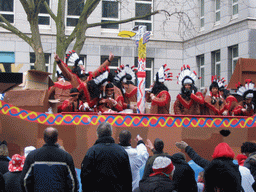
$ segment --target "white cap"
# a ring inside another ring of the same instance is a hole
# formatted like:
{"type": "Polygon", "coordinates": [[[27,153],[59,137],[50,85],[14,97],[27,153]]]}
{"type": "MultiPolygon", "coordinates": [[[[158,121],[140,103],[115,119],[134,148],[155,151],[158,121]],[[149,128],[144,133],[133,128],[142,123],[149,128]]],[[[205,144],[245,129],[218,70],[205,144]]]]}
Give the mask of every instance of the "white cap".
{"type": "Polygon", "coordinates": [[[24,155],[26,158],[28,154],[32,151],[36,149],[34,146],[27,146],[29,147],[25,147],[24,151],[24,155]]]}
{"type": "Polygon", "coordinates": [[[193,84],[192,80],[189,78],[185,78],[184,82],[182,83],[185,84],[193,84]]]}

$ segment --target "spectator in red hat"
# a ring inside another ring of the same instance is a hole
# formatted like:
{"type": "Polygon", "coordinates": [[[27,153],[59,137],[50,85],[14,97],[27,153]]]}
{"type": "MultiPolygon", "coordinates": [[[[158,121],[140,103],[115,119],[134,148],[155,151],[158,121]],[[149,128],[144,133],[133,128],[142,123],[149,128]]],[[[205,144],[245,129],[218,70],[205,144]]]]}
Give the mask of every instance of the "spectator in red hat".
{"type": "Polygon", "coordinates": [[[151,175],[144,180],[141,180],[139,184],[139,188],[136,189],[135,192],[153,192],[157,191],[160,192],[171,191],[175,190],[175,185],[172,179],[175,169],[175,167],[172,162],[170,158],[164,156],[160,156],[155,159],[152,167],[153,171],[153,173],[149,174],[151,175]]]}
{"type": "Polygon", "coordinates": [[[5,182],[5,188],[6,192],[14,192],[12,191],[18,192],[22,192],[22,189],[20,184],[21,176],[21,172],[22,172],[25,160],[25,157],[23,156],[18,155],[20,154],[15,154],[14,156],[13,154],[11,161],[9,162],[9,166],[8,168],[9,172],[8,172],[3,175],[5,182]]]}
{"type": "MultiPolygon", "coordinates": [[[[218,167],[219,165],[222,169],[222,166],[226,166],[229,170],[223,170],[224,172],[227,171],[227,176],[231,170],[232,171],[232,175],[234,181],[235,180],[237,190],[238,189],[242,189],[242,181],[239,166],[234,164],[233,161],[235,155],[233,151],[229,145],[227,143],[223,142],[217,145],[214,150],[212,157],[213,158],[212,162],[209,161],[201,157],[194,151],[192,147],[188,146],[187,142],[182,141],[176,143],[176,146],[181,149],[185,149],[185,151],[194,162],[206,170],[210,165],[212,166],[210,170],[215,170],[214,169],[214,167],[218,167]]],[[[211,171],[207,173],[211,173],[210,176],[212,175],[211,171]]],[[[219,172],[212,172],[216,174],[219,172]]],[[[207,185],[205,179],[205,186],[207,185]]],[[[233,186],[233,183],[229,183],[233,186]]],[[[218,188],[220,188],[224,185],[220,185],[222,186],[218,188]]],[[[209,178],[208,181],[210,180],[209,178]]]]}

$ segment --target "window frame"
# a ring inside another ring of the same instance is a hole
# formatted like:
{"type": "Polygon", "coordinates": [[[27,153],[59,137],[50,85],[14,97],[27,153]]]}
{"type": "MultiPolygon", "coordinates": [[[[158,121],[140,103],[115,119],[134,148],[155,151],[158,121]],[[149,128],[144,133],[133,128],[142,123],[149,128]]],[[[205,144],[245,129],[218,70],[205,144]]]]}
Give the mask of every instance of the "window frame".
{"type": "Polygon", "coordinates": [[[203,90],[205,87],[205,58],[204,54],[200,55],[199,55],[195,58],[197,58],[198,74],[198,77],[201,77],[200,82],[200,90],[203,90]],[[202,77],[202,70],[204,71],[204,75],[202,77]],[[203,65],[202,62],[202,58],[203,60],[203,65]]]}
{"type": "MultiPolygon", "coordinates": [[[[51,22],[51,18],[49,14],[50,13],[40,13],[39,11],[38,18],[39,19],[39,17],[48,17],[49,19],[49,25],[40,24],[38,23],[40,29],[46,28],[50,28],[51,24],[52,20],[51,22]]],[[[53,0],[49,0],[49,6],[51,9],[51,1],[53,0]]],[[[42,6],[44,6],[43,3],[42,6]]],[[[39,20],[37,21],[39,22],[39,20]]]]}
{"type": "MultiPolygon", "coordinates": [[[[51,73],[52,69],[51,64],[51,53],[44,53],[45,57],[45,59],[47,55],[49,57],[48,61],[49,59],[49,63],[45,63],[46,68],[46,72],[47,72],[51,73]]],[[[30,70],[35,69],[34,67],[34,63],[32,62],[31,61],[31,54],[34,54],[34,58],[35,57],[35,53],[33,52],[29,52],[30,64],[30,70]]]]}
{"type": "MultiPolygon", "coordinates": [[[[70,26],[66,25],[68,24],[68,19],[75,19],[79,20],[80,15],[68,15],[68,4],[69,0],[67,0],[66,1],[66,3],[67,7],[66,5],[65,16],[65,25],[67,29],[73,29],[77,26],[76,25],[74,26],[70,26]]],[[[84,4],[86,2],[83,0],[84,4]]],[[[73,0],[70,0],[71,1],[73,0]]]]}
{"type": "MultiPolygon", "coordinates": [[[[117,68],[119,68],[121,64],[121,57],[119,56],[115,56],[112,62],[111,61],[111,65],[107,67],[111,70],[109,71],[117,71],[117,68]],[[113,66],[112,64],[114,64],[112,63],[116,61],[117,59],[117,66],[113,66]]],[[[110,57],[108,55],[101,55],[101,64],[102,64],[110,57]]],[[[111,74],[115,76],[116,73],[113,73],[111,74]]]]}
{"type": "MultiPolygon", "coordinates": [[[[147,63],[146,65],[145,72],[149,71],[151,76],[150,79],[149,87],[146,87],[147,77],[146,75],[145,84],[145,89],[146,91],[150,90],[150,85],[153,85],[154,77],[154,58],[149,57],[149,59],[147,56],[146,61],[150,60],[151,62],[150,67],[147,67],[147,63]]],[[[138,57],[135,57],[134,60],[134,65],[137,69],[138,65],[138,57]]],[[[135,85],[137,86],[137,79],[136,77],[135,85]]]]}
{"type": "MultiPolygon", "coordinates": [[[[149,20],[138,20],[134,21],[134,28],[137,25],[141,25],[150,24],[151,26],[151,30],[148,29],[148,27],[147,27],[147,31],[151,31],[152,34],[153,32],[153,15],[149,16],[152,18],[149,20]]],[[[136,15],[136,3],[143,4],[150,4],[151,6],[151,10],[154,10],[154,6],[152,5],[154,5],[153,0],[135,0],[135,17],[136,15]]]]}
{"type": "Polygon", "coordinates": [[[239,52],[238,45],[233,45],[235,46],[230,47],[231,55],[231,71],[233,75],[235,68],[234,64],[235,66],[236,64],[235,65],[234,62],[235,60],[237,64],[237,61],[239,58],[239,52]],[[234,57],[234,49],[237,49],[237,56],[234,57]]]}
{"type": "MultiPolygon", "coordinates": [[[[115,0],[102,0],[101,7],[102,5],[101,9],[102,7],[101,12],[101,22],[110,21],[119,21],[121,17],[120,8],[120,2],[115,0]],[[103,11],[102,13],[103,6],[103,2],[117,2],[118,7],[117,9],[118,13],[117,11],[118,18],[107,17],[103,17],[103,11]]],[[[118,33],[120,29],[120,24],[115,24],[119,27],[117,28],[103,28],[101,25],[101,31],[104,32],[113,32],[118,33]]]]}
{"type": "Polygon", "coordinates": [[[200,0],[200,28],[203,29],[204,29],[204,28],[205,20],[204,22],[205,18],[205,14],[204,16],[205,9],[205,5],[204,0],[200,0]],[[202,15],[202,10],[203,10],[203,14],[202,15]],[[203,5],[202,3],[203,1],[203,5]],[[203,9],[202,8],[203,6],[203,9]]]}
{"type": "Polygon", "coordinates": [[[5,15],[13,15],[13,24],[11,21],[10,23],[14,25],[15,23],[15,10],[16,6],[15,8],[16,5],[15,0],[12,0],[13,4],[13,11],[0,11],[0,14],[5,15]]]}
{"type": "Polygon", "coordinates": [[[232,0],[232,10],[231,11],[232,19],[238,18],[239,11],[239,7],[238,0],[232,0]],[[238,13],[234,14],[234,7],[237,6],[237,12],[238,13]],[[235,1],[237,2],[234,2],[235,1]]]}
{"type": "Polygon", "coordinates": [[[215,0],[215,25],[219,25],[220,24],[221,16],[220,7],[221,9],[221,0],[215,0]],[[217,9],[217,2],[219,2],[219,9],[217,9]],[[219,20],[217,20],[217,15],[219,12],[219,20]]]}
{"type": "Polygon", "coordinates": [[[215,50],[217,51],[213,51],[212,54],[212,60],[213,58],[212,63],[212,76],[216,76],[215,75],[218,77],[221,77],[221,51],[219,50],[215,50]],[[217,66],[219,66],[219,73],[218,75],[217,66]],[[219,54],[219,60],[217,60],[217,54],[219,54]]]}

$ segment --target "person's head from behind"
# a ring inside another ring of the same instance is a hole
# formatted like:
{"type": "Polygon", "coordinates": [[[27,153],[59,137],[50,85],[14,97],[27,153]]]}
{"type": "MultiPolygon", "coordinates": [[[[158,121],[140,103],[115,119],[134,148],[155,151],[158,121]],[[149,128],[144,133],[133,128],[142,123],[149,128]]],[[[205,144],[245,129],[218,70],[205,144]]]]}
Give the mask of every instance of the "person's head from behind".
{"type": "Polygon", "coordinates": [[[45,143],[50,144],[55,144],[57,142],[58,138],[58,131],[57,129],[52,127],[49,127],[45,129],[44,134],[44,139],[45,143]]]}
{"type": "Polygon", "coordinates": [[[156,138],[154,142],[154,149],[158,152],[163,152],[164,144],[164,143],[161,139],[157,138],[156,138]]]}
{"type": "Polygon", "coordinates": [[[131,135],[130,131],[126,130],[122,130],[119,135],[119,139],[120,145],[125,146],[129,146],[131,143],[131,135]]]}
{"type": "Polygon", "coordinates": [[[165,176],[171,179],[172,179],[174,173],[175,167],[172,162],[170,158],[164,156],[160,156],[156,158],[153,163],[152,170],[153,168],[153,173],[149,176],[161,175],[165,176]]]}
{"type": "Polygon", "coordinates": [[[256,152],[256,143],[252,142],[246,142],[242,144],[241,149],[241,153],[242,153],[248,157],[250,153],[256,152]]]}
{"type": "Polygon", "coordinates": [[[221,143],[220,143],[215,147],[212,157],[213,159],[222,158],[230,159],[234,159],[235,155],[235,154],[232,149],[227,143],[223,142],[221,143]]]}
{"type": "Polygon", "coordinates": [[[242,191],[239,188],[239,182],[237,177],[236,176],[236,172],[232,166],[226,164],[221,160],[214,159],[205,170],[204,176],[205,186],[205,191],[210,192],[238,192],[242,191]]]}
{"type": "Polygon", "coordinates": [[[2,142],[0,142],[0,156],[9,156],[9,150],[8,152],[7,142],[5,140],[2,142]]]}
{"type": "Polygon", "coordinates": [[[97,134],[98,138],[100,138],[108,136],[112,136],[112,128],[111,124],[107,122],[104,122],[100,124],[97,129],[97,134]]]}

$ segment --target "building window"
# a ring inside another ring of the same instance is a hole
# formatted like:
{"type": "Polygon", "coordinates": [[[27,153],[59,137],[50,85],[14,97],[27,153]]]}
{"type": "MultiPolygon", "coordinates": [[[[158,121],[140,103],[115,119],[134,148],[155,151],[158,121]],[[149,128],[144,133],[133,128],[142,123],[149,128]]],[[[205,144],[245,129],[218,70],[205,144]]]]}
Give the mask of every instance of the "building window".
{"type": "Polygon", "coordinates": [[[229,61],[228,59],[229,62],[228,67],[228,79],[230,80],[231,77],[234,72],[236,65],[237,62],[239,58],[238,45],[235,45],[228,48],[229,61]]]}
{"type": "Polygon", "coordinates": [[[73,27],[75,27],[77,25],[78,21],[83,9],[84,5],[84,0],[67,0],[68,4],[67,2],[67,11],[66,26],[73,27]]]}
{"type": "MultiPolygon", "coordinates": [[[[148,89],[149,89],[152,84],[153,86],[153,77],[154,59],[152,58],[146,58],[146,70],[145,68],[146,73],[145,88],[148,89]]],[[[138,57],[135,57],[134,63],[135,67],[138,67],[138,57]]],[[[137,78],[135,84],[136,86],[137,84],[137,78]]]]}
{"type": "Polygon", "coordinates": [[[200,2],[200,27],[203,28],[204,26],[204,0],[200,0],[201,4],[200,2]]]}
{"type": "Polygon", "coordinates": [[[218,23],[220,22],[220,0],[215,0],[215,22],[218,23]]]}
{"type": "MultiPolygon", "coordinates": [[[[119,8],[118,1],[112,0],[103,0],[102,3],[102,18],[101,22],[114,21],[118,21],[119,19],[119,8]]],[[[102,25],[101,28],[108,29],[119,29],[119,24],[105,24],[107,25],[102,25]]]]}
{"type": "MultiPolygon", "coordinates": [[[[111,65],[109,66],[110,72],[113,76],[115,76],[117,69],[121,64],[121,57],[116,57],[116,55],[112,61],[111,60],[111,65]]],[[[109,57],[110,56],[101,56],[101,64],[105,62],[109,57]]]]}
{"type": "Polygon", "coordinates": [[[238,15],[238,0],[232,0],[232,16],[234,17],[238,15]]]}
{"type": "Polygon", "coordinates": [[[12,0],[0,0],[0,14],[2,14],[2,15],[5,19],[11,23],[14,23],[14,1],[12,0]]]}
{"type": "MultiPolygon", "coordinates": [[[[152,1],[154,0],[135,0],[135,16],[137,17],[145,15],[151,13],[151,10],[153,10],[152,5],[152,1]]],[[[147,27],[147,31],[152,31],[152,16],[150,16],[140,20],[136,20],[135,25],[145,25],[147,27]]]]}
{"type": "MultiPolygon", "coordinates": [[[[38,24],[41,25],[50,25],[50,16],[47,11],[44,5],[44,4],[45,3],[41,4],[40,11],[38,17],[38,24]]],[[[50,0],[44,0],[46,1],[49,6],[50,4],[50,0]]]]}
{"type": "Polygon", "coordinates": [[[200,89],[204,88],[205,86],[205,62],[204,55],[201,55],[196,57],[197,61],[198,71],[199,72],[198,77],[201,77],[200,82],[200,89]]]}
{"type": "MultiPolygon", "coordinates": [[[[45,59],[46,72],[51,72],[50,69],[51,54],[49,53],[44,53],[45,59]]],[[[30,52],[30,69],[35,69],[34,64],[36,60],[35,54],[34,52],[30,52]]]]}
{"type": "Polygon", "coordinates": [[[221,57],[220,50],[217,51],[213,52],[212,53],[212,75],[219,77],[221,77],[221,57]]]}

